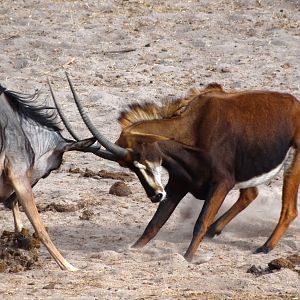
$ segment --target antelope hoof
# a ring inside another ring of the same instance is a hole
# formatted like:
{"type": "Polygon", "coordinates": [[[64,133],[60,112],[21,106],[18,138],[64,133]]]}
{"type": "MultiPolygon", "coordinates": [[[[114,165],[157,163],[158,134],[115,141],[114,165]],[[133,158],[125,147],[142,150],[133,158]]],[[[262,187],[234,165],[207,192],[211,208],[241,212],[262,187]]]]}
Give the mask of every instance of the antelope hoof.
{"type": "Polygon", "coordinates": [[[194,257],[190,254],[187,254],[187,252],[184,256],[185,260],[190,263],[192,262],[193,258],[194,257]]]}
{"type": "Polygon", "coordinates": [[[222,231],[221,230],[217,230],[217,226],[212,226],[214,225],[210,226],[206,234],[206,237],[211,238],[215,237],[216,235],[220,235],[222,231]]]}
{"type": "Polygon", "coordinates": [[[136,249],[140,249],[144,247],[145,245],[145,244],[138,241],[134,243],[131,247],[131,248],[136,249]]]}
{"type": "Polygon", "coordinates": [[[62,270],[64,270],[74,272],[81,270],[75,267],[67,261],[65,261],[61,264],[59,264],[62,270]]]}
{"type": "Polygon", "coordinates": [[[262,253],[267,254],[273,249],[271,249],[268,247],[264,245],[262,246],[257,248],[254,252],[255,254],[262,253]]]}
{"type": "Polygon", "coordinates": [[[75,267],[71,265],[70,265],[64,270],[74,272],[81,270],[80,269],[75,267]]]}

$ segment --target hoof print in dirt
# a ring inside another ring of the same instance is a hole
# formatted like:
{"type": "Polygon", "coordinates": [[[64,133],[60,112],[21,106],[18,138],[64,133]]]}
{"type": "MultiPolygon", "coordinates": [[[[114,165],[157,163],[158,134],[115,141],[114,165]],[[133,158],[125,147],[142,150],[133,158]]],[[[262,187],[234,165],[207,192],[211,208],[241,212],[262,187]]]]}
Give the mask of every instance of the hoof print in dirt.
{"type": "Polygon", "coordinates": [[[30,235],[28,229],[22,229],[22,232],[18,233],[6,231],[3,232],[0,238],[0,272],[9,272],[14,273],[31,269],[35,267],[40,267],[38,260],[38,250],[40,247],[40,241],[35,234],[30,235]]]}
{"type": "Polygon", "coordinates": [[[80,174],[80,176],[88,178],[101,179],[101,178],[119,180],[130,182],[134,180],[135,178],[133,174],[125,172],[112,172],[104,170],[101,170],[96,172],[87,168],[84,169],[86,170],[81,170],[80,168],[71,166],[68,171],[70,173],[76,174],[80,174]]]}
{"type": "Polygon", "coordinates": [[[120,181],[116,181],[111,187],[109,191],[109,194],[115,195],[120,197],[124,197],[128,196],[132,193],[130,189],[125,183],[126,182],[120,181]]]}

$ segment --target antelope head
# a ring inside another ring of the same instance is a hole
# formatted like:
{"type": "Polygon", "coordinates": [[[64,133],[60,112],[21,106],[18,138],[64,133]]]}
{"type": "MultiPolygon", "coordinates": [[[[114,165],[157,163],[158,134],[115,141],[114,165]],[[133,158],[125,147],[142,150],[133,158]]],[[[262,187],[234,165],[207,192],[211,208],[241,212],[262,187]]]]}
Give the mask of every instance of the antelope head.
{"type": "Polygon", "coordinates": [[[167,138],[155,135],[127,131],[123,130],[119,138],[115,143],[123,148],[127,149],[128,153],[126,159],[120,160],[119,164],[130,169],[136,174],[145,190],[146,193],[149,199],[154,203],[162,201],[166,198],[166,193],[162,184],[161,178],[162,160],[162,153],[159,146],[159,141],[167,140],[167,138]]]}
{"type": "MultiPolygon", "coordinates": [[[[132,170],[136,174],[145,190],[147,195],[153,203],[162,201],[167,197],[161,181],[161,176],[162,154],[159,147],[158,142],[167,139],[163,137],[149,134],[145,134],[123,130],[118,140],[114,144],[104,137],[94,125],[85,110],[78,96],[67,73],[66,75],[75,102],[79,112],[85,124],[93,136],[105,149],[100,149],[97,147],[94,149],[90,149],[89,151],[102,158],[118,162],[122,167],[126,167],[132,170]]],[[[51,93],[58,112],[66,128],[75,140],[81,140],[72,129],[56,100],[50,82],[49,83],[51,93]]]]}

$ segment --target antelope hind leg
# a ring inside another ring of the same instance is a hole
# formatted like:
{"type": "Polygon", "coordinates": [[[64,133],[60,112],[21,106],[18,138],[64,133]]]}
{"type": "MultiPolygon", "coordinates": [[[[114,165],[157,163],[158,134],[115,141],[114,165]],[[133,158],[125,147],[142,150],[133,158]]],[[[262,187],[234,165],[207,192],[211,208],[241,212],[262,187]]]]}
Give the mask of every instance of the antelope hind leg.
{"type": "Polygon", "coordinates": [[[282,207],[280,217],[278,223],[273,232],[269,238],[264,245],[258,248],[254,253],[261,253],[259,252],[267,253],[273,249],[276,246],[280,239],[287,229],[289,225],[297,216],[297,196],[300,179],[300,153],[298,149],[297,151],[292,164],[284,175],[284,180],[282,194],[282,207]]]}
{"type": "Polygon", "coordinates": [[[22,231],[23,227],[23,225],[19,208],[18,201],[19,200],[15,199],[12,204],[12,210],[14,221],[15,232],[18,233],[20,233],[22,231]]]}
{"type": "Polygon", "coordinates": [[[258,194],[258,191],[256,187],[250,187],[252,188],[242,189],[240,190],[240,194],[238,200],[234,203],[232,207],[213,223],[209,228],[206,236],[213,238],[215,235],[219,235],[227,224],[237,215],[243,210],[254,200],[255,200],[258,194]]]}

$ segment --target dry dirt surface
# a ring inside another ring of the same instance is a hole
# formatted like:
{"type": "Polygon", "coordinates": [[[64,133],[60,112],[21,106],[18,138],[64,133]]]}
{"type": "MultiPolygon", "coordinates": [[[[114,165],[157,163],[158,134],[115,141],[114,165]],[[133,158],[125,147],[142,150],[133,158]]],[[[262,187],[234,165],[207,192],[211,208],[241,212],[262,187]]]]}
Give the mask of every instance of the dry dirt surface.
{"type": "MultiPolygon", "coordinates": [[[[300,0],[215,0],[122,1],[118,0],[98,1],[0,0],[0,83],[11,89],[31,94],[36,89],[41,90],[40,102],[51,101],[46,81],[48,76],[66,113],[74,128],[84,137],[89,136],[74,106],[64,73],[68,71],[94,122],[104,134],[114,142],[121,130],[116,120],[121,109],[135,101],[160,101],[166,98],[184,96],[190,87],[200,87],[211,82],[221,83],[228,89],[269,89],[293,93],[300,100],[300,0]]],[[[40,249],[39,267],[15,273],[0,273],[0,299],[300,299],[300,278],[297,266],[276,268],[268,272],[254,272],[267,269],[269,261],[300,254],[300,218],[294,221],[275,250],[268,254],[252,254],[254,250],[265,242],[277,223],[281,205],[281,175],[269,185],[261,186],[259,199],[232,221],[219,237],[203,240],[193,263],[187,263],[182,256],[190,241],[194,223],[203,203],[188,195],[155,239],[142,250],[133,250],[129,248],[141,234],[156,209],[146,197],[137,179],[113,162],[104,161],[89,154],[72,153],[65,155],[62,167],[34,187],[35,198],[52,239],[68,260],[81,270],[74,273],[61,271],[44,248],[40,249]],[[118,180],[125,181],[132,193],[123,198],[109,193],[110,187],[118,180]]],[[[11,212],[1,207],[0,214],[1,230],[14,230],[11,212]]],[[[238,195],[234,191],[227,198],[221,210],[225,211],[238,195]]],[[[25,226],[32,230],[24,214],[25,226]]]]}

